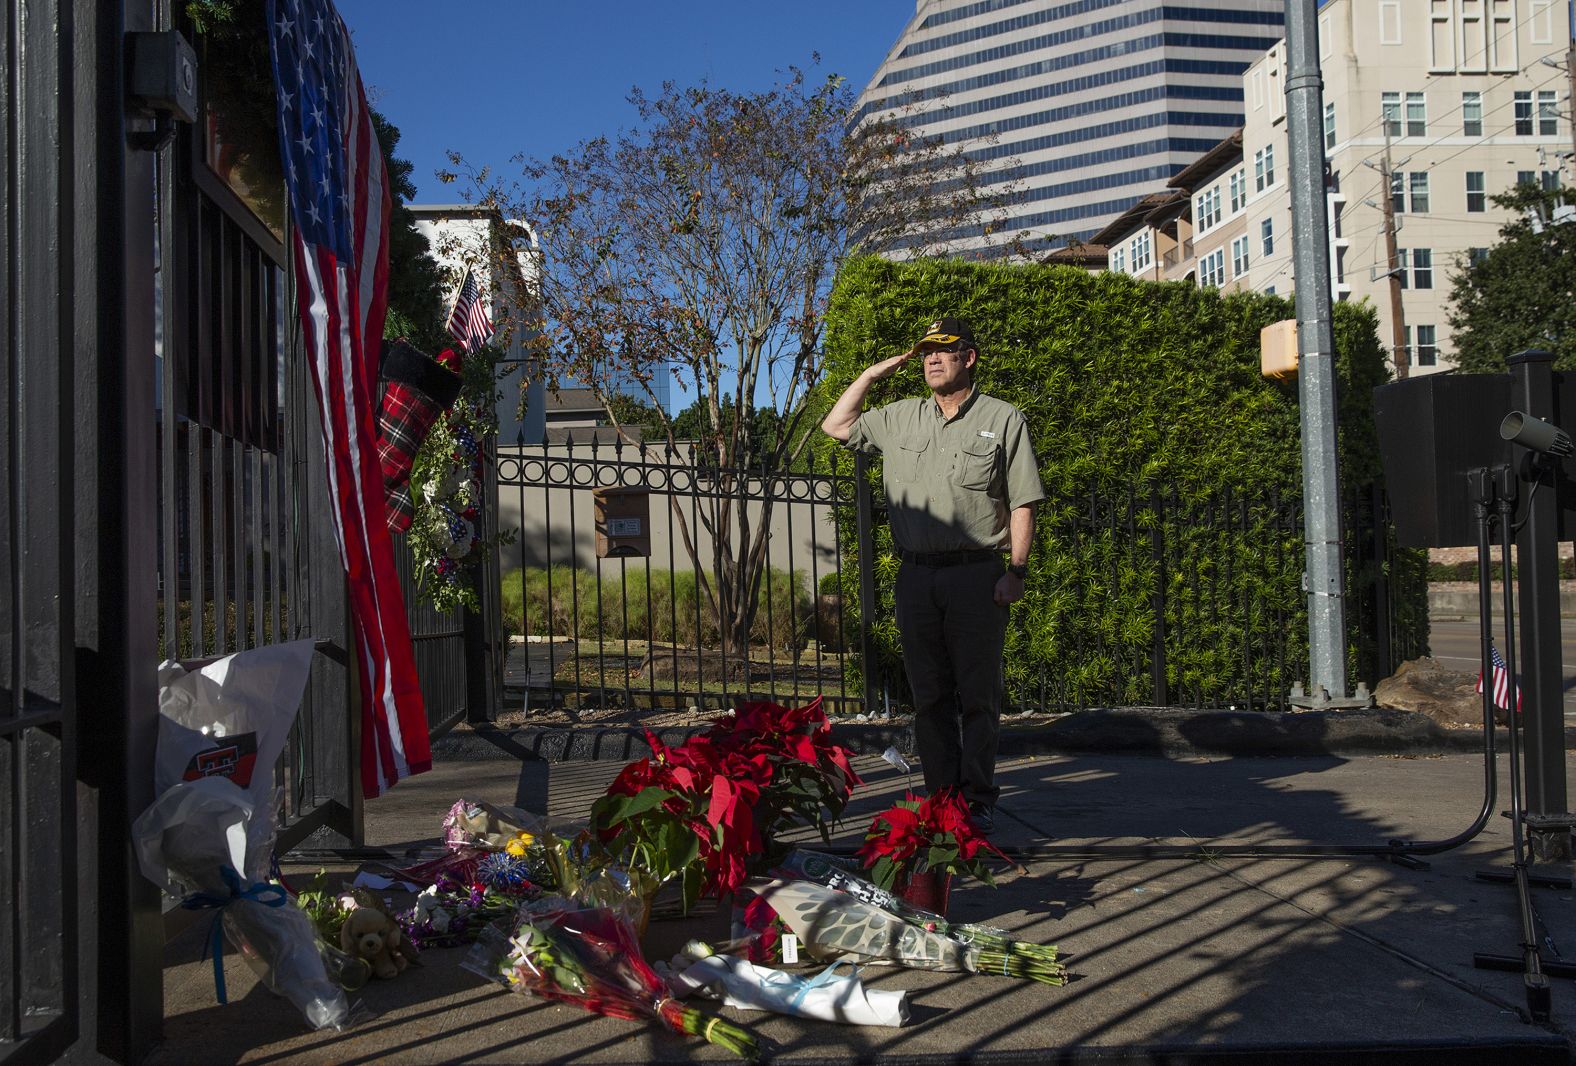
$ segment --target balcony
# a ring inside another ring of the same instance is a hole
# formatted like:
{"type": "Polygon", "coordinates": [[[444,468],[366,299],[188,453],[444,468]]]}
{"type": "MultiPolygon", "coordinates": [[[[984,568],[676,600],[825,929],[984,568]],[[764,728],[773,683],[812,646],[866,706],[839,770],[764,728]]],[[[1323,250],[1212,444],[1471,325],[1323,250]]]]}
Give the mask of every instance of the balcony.
{"type": "Polygon", "coordinates": [[[1181,244],[1164,252],[1162,256],[1162,264],[1165,269],[1169,270],[1192,258],[1193,254],[1193,242],[1191,238],[1183,240],[1181,244]]]}

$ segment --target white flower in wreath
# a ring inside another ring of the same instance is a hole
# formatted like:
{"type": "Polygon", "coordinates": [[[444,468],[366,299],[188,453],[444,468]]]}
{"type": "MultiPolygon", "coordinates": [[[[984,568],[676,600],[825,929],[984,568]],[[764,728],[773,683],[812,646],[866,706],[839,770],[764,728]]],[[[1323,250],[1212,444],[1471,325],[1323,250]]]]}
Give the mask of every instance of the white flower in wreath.
{"type": "Polygon", "coordinates": [[[464,489],[471,477],[471,472],[464,467],[451,467],[447,477],[427,482],[426,493],[427,503],[434,503],[439,500],[446,500],[457,492],[464,489]]]}
{"type": "Polygon", "coordinates": [[[463,527],[463,532],[446,547],[445,553],[449,558],[457,560],[462,558],[470,552],[474,536],[474,528],[468,520],[461,518],[457,520],[459,526],[463,527]]]}

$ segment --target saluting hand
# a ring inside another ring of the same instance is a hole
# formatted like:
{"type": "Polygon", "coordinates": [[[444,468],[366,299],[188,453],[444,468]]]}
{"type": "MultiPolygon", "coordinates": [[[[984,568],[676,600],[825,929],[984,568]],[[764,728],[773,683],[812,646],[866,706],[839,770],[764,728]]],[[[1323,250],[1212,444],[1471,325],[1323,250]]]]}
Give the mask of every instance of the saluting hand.
{"type": "Polygon", "coordinates": [[[870,366],[865,372],[866,376],[872,381],[880,380],[889,377],[896,372],[903,362],[917,354],[916,349],[911,349],[899,355],[884,360],[870,366]]]}

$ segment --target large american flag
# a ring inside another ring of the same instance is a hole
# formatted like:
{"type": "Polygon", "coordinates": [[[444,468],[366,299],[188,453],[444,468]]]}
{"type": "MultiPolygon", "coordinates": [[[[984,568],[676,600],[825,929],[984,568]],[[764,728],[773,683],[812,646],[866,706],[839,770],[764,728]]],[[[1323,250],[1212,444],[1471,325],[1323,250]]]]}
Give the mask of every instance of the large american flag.
{"type": "Polygon", "coordinates": [[[386,303],[390,201],[386,175],[348,33],[331,0],[268,0],[267,13],[278,105],[280,142],[289,200],[298,310],[320,407],[330,487],[335,500],[335,529],[346,574],[360,665],[362,786],[365,796],[377,796],[402,778],[431,768],[426,719],[390,537],[384,519],[383,483],[376,445],[376,385],[386,303]]]}
{"type": "MultiPolygon", "coordinates": [[[[1494,705],[1502,709],[1509,710],[1509,673],[1507,665],[1494,644],[1490,642],[1490,659],[1492,678],[1492,693],[1494,705]]],[[[1480,694],[1484,692],[1484,675],[1481,669],[1475,690],[1480,694]]],[[[1516,701],[1518,714],[1521,710],[1523,691],[1518,683],[1516,701]]]]}
{"type": "Polygon", "coordinates": [[[468,268],[458,293],[448,324],[449,332],[466,352],[476,351],[496,334],[482,300],[480,290],[473,271],[468,268]]]}

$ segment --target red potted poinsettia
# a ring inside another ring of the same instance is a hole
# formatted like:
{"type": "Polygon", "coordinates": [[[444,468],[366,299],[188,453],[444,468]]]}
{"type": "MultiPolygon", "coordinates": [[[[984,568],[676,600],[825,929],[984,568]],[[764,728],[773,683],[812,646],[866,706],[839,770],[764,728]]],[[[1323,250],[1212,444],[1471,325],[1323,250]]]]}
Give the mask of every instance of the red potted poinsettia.
{"type": "Polygon", "coordinates": [[[989,852],[1007,861],[1006,856],[973,827],[965,799],[955,789],[944,789],[923,799],[911,793],[874,818],[858,855],[875,883],[924,909],[945,915],[952,875],[969,874],[991,885],[995,884],[984,853],[989,852]]]}

